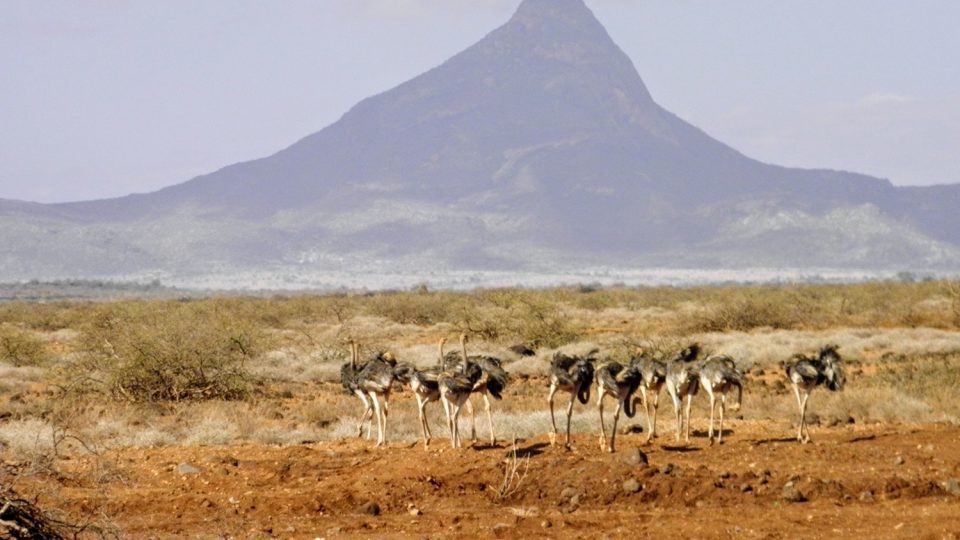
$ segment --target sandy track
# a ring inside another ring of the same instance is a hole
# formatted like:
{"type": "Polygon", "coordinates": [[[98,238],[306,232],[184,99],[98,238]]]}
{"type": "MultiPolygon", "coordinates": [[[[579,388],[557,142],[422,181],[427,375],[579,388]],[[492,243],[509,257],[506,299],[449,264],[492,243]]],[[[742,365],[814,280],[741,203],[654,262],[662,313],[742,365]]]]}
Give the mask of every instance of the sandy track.
{"type": "Polygon", "coordinates": [[[115,471],[102,483],[89,474],[97,461],[80,457],[55,464],[65,475],[59,479],[36,475],[11,475],[17,464],[6,463],[5,481],[12,481],[22,494],[40,494],[40,506],[61,508],[76,519],[100,513],[121,529],[124,537],[333,538],[355,536],[412,538],[433,537],[587,537],[685,536],[722,538],[851,537],[955,538],[960,535],[960,497],[946,492],[943,481],[960,476],[960,427],[935,425],[880,425],[814,429],[815,443],[801,446],[767,423],[734,422],[723,446],[707,448],[701,435],[689,445],[675,445],[669,435],[642,446],[642,434],[622,435],[618,454],[601,453],[595,435],[577,435],[573,451],[550,447],[546,436],[518,442],[519,466],[526,475],[505,498],[500,496],[505,467],[513,461],[510,444],[481,445],[455,452],[439,439],[430,451],[403,443],[376,450],[366,441],[354,440],[293,446],[183,447],[117,450],[107,457],[115,471]],[[806,502],[789,502],[783,499],[783,484],[792,481],[806,502]],[[180,474],[181,462],[199,467],[199,474],[180,474]],[[638,463],[637,447],[642,449],[650,463],[638,463]],[[624,480],[635,479],[640,488],[625,489],[624,480]],[[378,505],[379,515],[370,515],[369,501],[378,505]]]}

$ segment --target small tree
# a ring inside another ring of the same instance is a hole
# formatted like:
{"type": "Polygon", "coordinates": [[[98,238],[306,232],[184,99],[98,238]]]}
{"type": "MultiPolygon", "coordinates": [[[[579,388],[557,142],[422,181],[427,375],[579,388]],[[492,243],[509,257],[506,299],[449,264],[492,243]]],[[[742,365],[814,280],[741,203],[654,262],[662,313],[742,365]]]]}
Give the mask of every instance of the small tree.
{"type": "Polygon", "coordinates": [[[109,311],[98,314],[83,332],[87,351],[83,367],[116,398],[137,401],[176,401],[190,399],[240,399],[248,394],[252,378],[245,364],[263,349],[265,338],[255,325],[210,306],[186,303],[166,305],[156,309],[134,313],[117,313],[109,311]]]}
{"type": "Polygon", "coordinates": [[[18,367],[27,366],[38,366],[46,362],[48,355],[45,345],[42,341],[28,332],[6,325],[0,325],[0,359],[18,367]]]}
{"type": "Polygon", "coordinates": [[[951,305],[953,316],[953,321],[954,325],[960,327],[960,281],[946,281],[945,284],[946,291],[951,301],[951,305]]]}

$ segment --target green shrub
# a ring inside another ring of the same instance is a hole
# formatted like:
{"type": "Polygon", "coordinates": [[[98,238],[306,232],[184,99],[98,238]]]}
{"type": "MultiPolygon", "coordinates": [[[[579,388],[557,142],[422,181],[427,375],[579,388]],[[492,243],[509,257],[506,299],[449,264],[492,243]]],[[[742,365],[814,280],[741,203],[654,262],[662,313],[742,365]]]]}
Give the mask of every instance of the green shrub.
{"type": "Polygon", "coordinates": [[[176,401],[190,399],[239,399],[248,395],[253,379],[245,364],[264,349],[266,337],[256,325],[219,308],[216,303],[167,303],[136,306],[119,309],[115,305],[105,306],[97,311],[82,333],[86,354],[79,367],[92,373],[92,379],[116,397],[136,401],[176,401]]]}
{"type": "Polygon", "coordinates": [[[43,364],[47,361],[49,356],[43,341],[28,332],[3,324],[0,328],[0,360],[7,362],[17,367],[28,366],[38,366],[43,364]]]}
{"type": "Polygon", "coordinates": [[[75,326],[81,318],[84,308],[80,305],[64,302],[38,303],[32,302],[18,301],[7,303],[0,303],[0,323],[7,323],[14,324],[22,328],[43,331],[54,331],[75,326]]]}
{"type": "Polygon", "coordinates": [[[490,341],[518,340],[535,348],[542,347],[556,347],[574,341],[579,335],[558,305],[543,295],[535,292],[512,289],[485,291],[479,294],[476,302],[462,303],[459,308],[458,323],[465,329],[490,341]]]}
{"type": "Polygon", "coordinates": [[[768,327],[780,329],[796,327],[800,317],[787,306],[765,299],[746,298],[716,305],[693,321],[691,330],[704,332],[747,331],[755,328],[768,327]]]}
{"type": "Polygon", "coordinates": [[[951,308],[953,316],[953,325],[960,328],[960,281],[947,281],[945,284],[945,288],[951,301],[951,308]]]}
{"type": "Polygon", "coordinates": [[[411,324],[423,326],[449,321],[452,313],[455,309],[455,303],[451,300],[450,295],[441,293],[434,294],[426,293],[381,293],[373,296],[365,301],[370,314],[382,317],[401,324],[411,324]]]}

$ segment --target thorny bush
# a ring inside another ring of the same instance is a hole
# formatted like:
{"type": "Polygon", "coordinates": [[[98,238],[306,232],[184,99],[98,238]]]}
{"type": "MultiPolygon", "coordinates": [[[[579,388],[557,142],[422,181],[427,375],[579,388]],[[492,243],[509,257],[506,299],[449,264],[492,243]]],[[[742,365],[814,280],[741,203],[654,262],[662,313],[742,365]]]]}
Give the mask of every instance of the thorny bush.
{"type": "Polygon", "coordinates": [[[214,302],[169,302],[161,304],[143,305],[142,309],[118,309],[112,306],[105,306],[98,310],[83,330],[84,357],[75,367],[83,372],[84,380],[107,391],[116,398],[137,401],[176,401],[192,399],[240,399],[248,395],[253,379],[246,364],[267,347],[265,334],[252,322],[236,316],[214,302]]]}

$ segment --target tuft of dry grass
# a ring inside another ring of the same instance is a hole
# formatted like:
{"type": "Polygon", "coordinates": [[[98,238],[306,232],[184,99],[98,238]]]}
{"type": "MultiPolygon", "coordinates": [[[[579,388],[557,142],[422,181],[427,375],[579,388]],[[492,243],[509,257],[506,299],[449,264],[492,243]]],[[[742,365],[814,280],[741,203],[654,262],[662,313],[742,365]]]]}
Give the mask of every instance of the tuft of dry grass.
{"type": "MultiPolygon", "coordinates": [[[[780,364],[796,352],[812,353],[826,343],[837,343],[848,364],[848,386],[842,393],[815,392],[810,411],[824,423],[851,417],[857,422],[959,422],[960,410],[954,395],[960,343],[960,284],[954,282],[889,283],[845,285],[777,285],[680,288],[607,288],[588,286],[533,290],[498,289],[459,293],[418,291],[364,295],[303,296],[284,298],[213,298],[184,301],[126,301],[102,303],[0,304],[0,328],[41,346],[47,359],[17,368],[9,360],[0,366],[0,445],[4,453],[41,461],[52,452],[88,452],[78,440],[97,450],[118,446],[290,444],[355,436],[361,402],[338,388],[339,368],[346,359],[345,337],[361,339],[365,355],[388,349],[401,360],[422,367],[436,364],[436,340],[465,330],[474,334],[471,353],[498,356],[515,377],[504,400],[494,404],[494,421],[501,440],[508,434],[523,438],[544,434],[549,426],[544,376],[555,350],[581,355],[599,348],[598,358],[628,359],[639,346],[661,359],[694,340],[703,343],[706,353],[729,353],[749,374],[741,422],[772,419],[788,429],[797,414],[795,401],[785,386],[780,364]],[[249,378],[237,400],[161,402],[102,399],[105,395],[122,396],[128,385],[114,370],[148,356],[161,361],[139,364],[163,372],[182,359],[237,357],[249,378]],[[537,356],[520,358],[505,348],[518,343],[536,346],[537,356]],[[232,341],[239,335],[255,336],[251,343],[232,341]]],[[[419,439],[416,409],[409,391],[397,391],[391,401],[388,440],[412,443],[419,439]]],[[[594,402],[576,406],[572,424],[575,432],[596,432],[598,421],[594,402]]],[[[427,408],[436,444],[445,442],[446,430],[441,406],[433,404],[427,408]]],[[[669,400],[661,396],[661,430],[670,433],[669,400]]],[[[486,418],[477,399],[478,436],[486,436],[486,418]]],[[[706,413],[702,398],[696,398],[695,429],[706,413]]],[[[469,434],[472,419],[464,413],[462,428],[469,434]]]]}
{"type": "Polygon", "coordinates": [[[54,426],[48,421],[37,418],[28,418],[30,419],[14,420],[0,424],[0,444],[5,450],[26,460],[31,461],[45,459],[54,452],[54,426]]]}

